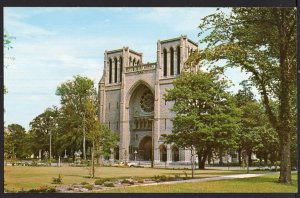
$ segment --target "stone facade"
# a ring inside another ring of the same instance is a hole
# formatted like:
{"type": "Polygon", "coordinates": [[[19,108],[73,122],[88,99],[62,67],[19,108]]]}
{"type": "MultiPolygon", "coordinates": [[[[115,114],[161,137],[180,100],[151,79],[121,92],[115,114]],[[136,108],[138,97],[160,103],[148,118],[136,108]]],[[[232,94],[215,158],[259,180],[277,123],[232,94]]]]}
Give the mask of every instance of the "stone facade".
{"type": "Polygon", "coordinates": [[[164,97],[165,90],[173,87],[173,81],[180,73],[183,68],[184,63],[192,52],[198,49],[198,45],[185,36],[182,36],[177,38],[160,41],[157,42],[157,58],[156,62],[150,63],[143,63],[143,54],[134,51],[126,47],[116,50],[104,52],[104,69],[102,78],[99,83],[99,116],[100,122],[105,123],[110,129],[118,134],[120,138],[118,148],[114,150],[111,160],[116,159],[123,161],[137,160],[142,161],[151,161],[152,157],[152,148],[154,148],[153,154],[155,163],[171,163],[190,162],[190,150],[179,149],[174,145],[165,145],[163,142],[162,134],[170,134],[172,130],[172,119],[175,113],[170,110],[174,102],[165,102],[164,97]]]}

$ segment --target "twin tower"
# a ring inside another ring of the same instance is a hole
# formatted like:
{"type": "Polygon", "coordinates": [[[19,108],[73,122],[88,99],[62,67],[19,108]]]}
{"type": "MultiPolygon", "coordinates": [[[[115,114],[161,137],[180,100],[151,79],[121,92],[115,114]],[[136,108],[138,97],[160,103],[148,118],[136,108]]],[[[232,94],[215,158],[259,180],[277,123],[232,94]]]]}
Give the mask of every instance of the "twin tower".
{"type": "Polygon", "coordinates": [[[127,47],[120,49],[104,52],[104,68],[103,75],[99,83],[99,116],[100,122],[105,124],[113,131],[118,134],[120,140],[117,148],[112,150],[110,160],[131,161],[129,160],[150,161],[153,159],[155,164],[164,163],[183,163],[190,162],[190,150],[179,148],[175,145],[164,144],[164,140],[161,134],[170,134],[172,131],[172,119],[175,115],[170,109],[174,103],[163,100],[166,89],[173,88],[173,80],[182,72],[185,62],[191,53],[198,49],[198,45],[185,36],[180,37],[157,42],[157,58],[156,62],[150,63],[143,63],[143,54],[132,50],[127,47]]]}

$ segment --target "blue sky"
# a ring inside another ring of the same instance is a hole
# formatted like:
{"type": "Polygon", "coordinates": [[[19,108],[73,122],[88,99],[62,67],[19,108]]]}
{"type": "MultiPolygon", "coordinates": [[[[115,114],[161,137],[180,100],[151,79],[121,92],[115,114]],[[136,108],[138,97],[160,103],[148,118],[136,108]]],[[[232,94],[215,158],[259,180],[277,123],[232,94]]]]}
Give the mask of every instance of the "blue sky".
{"type": "MultiPolygon", "coordinates": [[[[201,18],[215,12],[217,8],[4,8],[4,28],[8,33],[17,38],[12,43],[13,49],[9,50],[5,55],[14,57],[15,61],[5,59],[5,63],[9,65],[4,71],[4,83],[8,88],[8,92],[4,97],[4,104],[5,110],[4,117],[5,125],[17,123],[28,129],[30,121],[49,107],[53,105],[59,106],[59,97],[54,94],[58,85],[70,79],[75,75],[79,74],[93,79],[96,86],[102,76],[103,66],[103,55],[105,50],[112,50],[127,46],[136,51],[143,53],[145,63],[156,61],[156,41],[185,35],[197,43],[200,39],[198,35],[199,31],[198,26],[201,18]]],[[[236,85],[247,76],[236,69],[227,71],[227,75],[236,85]]],[[[237,87],[231,90],[236,91],[237,87]]]]}

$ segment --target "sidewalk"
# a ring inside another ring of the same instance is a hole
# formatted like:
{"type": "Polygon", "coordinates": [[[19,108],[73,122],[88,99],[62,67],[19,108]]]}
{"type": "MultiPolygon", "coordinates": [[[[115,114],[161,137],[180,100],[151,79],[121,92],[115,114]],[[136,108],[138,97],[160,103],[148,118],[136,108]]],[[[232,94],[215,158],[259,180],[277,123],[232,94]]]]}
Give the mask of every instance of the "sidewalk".
{"type": "MultiPolygon", "coordinates": [[[[279,172],[270,172],[272,173],[254,174],[239,174],[229,175],[221,176],[206,178],[193,179],[177,181],[171,181],[158,183],[142,184],[138,185],[139,186],[147,186],[158,185],[175,184],[182,183],[195,182],[210,181],[227,180],[232,179],[249,178],[256,177],[264,175],[273,174],[279,174],[279,172]]],[[[136,187],[137,185],[133,185],[135,186],[127,186],[130,187],[136,187]]]]}

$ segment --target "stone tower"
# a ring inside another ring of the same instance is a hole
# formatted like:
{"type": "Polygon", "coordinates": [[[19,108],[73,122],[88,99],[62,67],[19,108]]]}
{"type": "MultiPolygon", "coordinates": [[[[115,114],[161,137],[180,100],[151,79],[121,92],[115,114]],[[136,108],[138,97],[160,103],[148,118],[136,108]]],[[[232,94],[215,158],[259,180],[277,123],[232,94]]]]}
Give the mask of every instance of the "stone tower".
{"type": "Polygon", "coordinates": [[[111,160],[116,159],[123,161],[128,161],[136,159],[140,161],[151,161],[153,155],[155,164],[164,163],[185,163],[190,161],[190,151],[179,148],[174,145],[165,145],[161,134],[170,134],[172,130],[172,119],[175,115],[170,109],[174,103],[165,101],[163,96],[166,89],[173,88],[173,81],[182,71],[184,63],[192,52],[198,49],[198,45],[185,36],[182,36],[177,38],[160,41],[157,42],[157,58],[156,62],[150,63],[143,63],[143,54],[132,50],[127,47],[121,49],[110,51],[105,51],[104,56],[104,69],[102,78],[99,83],[99,99],[100,105],[99,118],[101,122],[106,124],[110,129],[119,135],[120,139],[119,145],[112,153],[111,160]]]}

